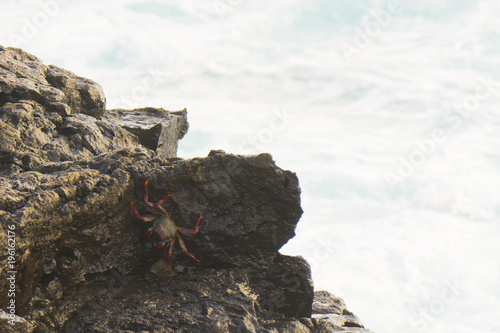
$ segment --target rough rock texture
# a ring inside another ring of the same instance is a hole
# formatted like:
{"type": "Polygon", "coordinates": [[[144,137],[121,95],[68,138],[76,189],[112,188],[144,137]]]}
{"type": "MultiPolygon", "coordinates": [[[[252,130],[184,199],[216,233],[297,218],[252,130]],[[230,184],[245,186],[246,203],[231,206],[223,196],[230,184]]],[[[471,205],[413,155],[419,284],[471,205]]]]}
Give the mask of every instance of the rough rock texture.
{"type": "Polygon", "coordinates": [[[9,102],[15,103],[21,100],[32,100],[63,116],[67,116],[73,113],[81,113],[98,118],[102,115],[105,109],[105,98],[102,88],[91,80],[77,76],[71,72],[54,66],[46,66],[37,58],[19,49],[0,47],[0,105],[9,102]]]}
{"type": "Polygon", "coordinates": [[[142,145],[157,152],[157,156],[164,158],[176,157],[178,139],[179,141],[188,130],[187,115],[186,109],[173,112],[158,108],[142,108],[131,110],[117,109],[105,111],[104,117],[112,122],[117,124],[128,131],[136,135],[142,145]]]}
{"type": "Polygon", "coordinates": [[[315,294],[312,310],[313,314],[312,319],[315,328],[314,333],[341,332],[370,332],[365,329],[358,317],[351,312],[347,310],[346,306],[342,298],[339,298],[326,291],[316,291],[315,294]]]}
{"type": "MultiPolygon", "coordinates": [[[[20,50],[0,48],[0,246],[5,249],[10,243],[9,230],[15,231],[15,268],[1,265],[0,276],[8,276],[8,271],[15,269],[15,303],[17,316],[11,317],[8,305],[12,298],[3,291],[0,296],[0,328],[2,332],[353,332],[366,332],[357,318],[347,311],[342,301],[324,292],[314,294],[309,265],[303,258],[280,255],[278,251],[294,234],[294,229],[301,215],[299,185],[295,174],[277,167],[270,155],[240,156],[212,150],[208,157],[185,160],[176,157],[177,142],[188,129],[186,110],[170,112],[163,109],[105,110],[102,89],[94,82],[53,66],[44,66],[37,58],[20,50]],[[188,250],[202,260],[198,263],[188,257],[176,245],[174,255],[174,275],[162,266],[162,260],[148,244],[139,242],[141,232],[149,225],[137,221],[129,214],[130,202],[134,201],[139,211],[146,212],[142,199],[146,180],[150,181],[150,199],[154,202],[168,194],[173,195],[164,205],[179,226],[192,228],[201,212],[204,220],[199,233],[192,237],[184,237],[188,250]]],[[[0,281],[0,290],[11,289],[10,282],[3,277],[0,281]]],[[[1,252],[0,261],[7,263],[7,252],[1,252]]]]}

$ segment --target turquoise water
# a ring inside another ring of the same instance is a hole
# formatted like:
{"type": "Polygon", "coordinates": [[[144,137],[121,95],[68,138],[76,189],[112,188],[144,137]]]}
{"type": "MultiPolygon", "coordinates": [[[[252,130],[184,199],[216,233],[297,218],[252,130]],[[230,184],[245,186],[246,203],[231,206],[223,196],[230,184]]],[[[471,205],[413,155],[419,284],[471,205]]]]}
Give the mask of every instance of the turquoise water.
{"type": "Polygon", "coordinates": [[[499,3],[492,1],[331,1],[322,0],[259,1],[111,1],[61,2],[50,11],[45,10],[49,0],[33,5],[26,1],[5,1],[0,16],[0,44],[19,46],[45,60],[96,80],[105,88],[109,107],[161,106],[172,110],[188,107],[190,130],[179,146],[180,157],[204,156],[213,148],[244,154],[270,152],[280,167],[296,171],[301,183],[304,214],[296,230],[297,236],[282,249],[283,253],[303,255],[311,262],[316,289],[326,289],[345,299],[350,309],[374,332],[500,332],[499,240],[500,128],[499,3]],[[25,33],[31,23],[34,27],[28,37],[25,33]]]}

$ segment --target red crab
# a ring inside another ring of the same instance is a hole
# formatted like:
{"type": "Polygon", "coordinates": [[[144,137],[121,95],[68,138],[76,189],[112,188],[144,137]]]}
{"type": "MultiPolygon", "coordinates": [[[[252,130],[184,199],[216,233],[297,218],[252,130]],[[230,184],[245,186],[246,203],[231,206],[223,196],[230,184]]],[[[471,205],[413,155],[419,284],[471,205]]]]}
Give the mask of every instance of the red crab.
{"type": "Polygon", "coordinates": [[[147,208],[153,215],[144,215],[139,214],[135,207],[133,202],[131,202],[131,213],[134,217],[143,222],[153,222],[152,227],[147,230],[144,235],[147,239],[153,242],[154,250],[158,252],[163,252],[163,268],[165,265],[166,256],[168,250],[168,258],[172,274],[173,272],[173,263],[172,258],[175,241],[178,240],[181,248],[186,254],[198,262],[201,262],[195,256],[188,252],[186,246],[179,233],[189,236],[197,234],[203,219],[201,213],[197,223],[193,229],[178,227],[170,217],[166,210],[161,206],[171,195],[166,196],[155,204],[152,204],[148,199],[148,186],[149,180],[146,180],[144,188],[144,202],[147,208]]]}

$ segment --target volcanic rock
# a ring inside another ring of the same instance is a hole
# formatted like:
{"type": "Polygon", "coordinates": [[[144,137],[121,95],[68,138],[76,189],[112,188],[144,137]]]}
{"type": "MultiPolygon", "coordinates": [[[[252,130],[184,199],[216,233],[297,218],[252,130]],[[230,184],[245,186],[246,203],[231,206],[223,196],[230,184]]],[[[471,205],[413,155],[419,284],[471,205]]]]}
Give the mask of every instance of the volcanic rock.
{"type": "MultiPolygon", "coordinates": [[[[1,275],[15,274],[15,298],[4,292],[0,294],[0,332],[367,332],[356,317],[346,310],[342,301],[325,292],[314,293],[309,264],[302,258],[281,255],[278,251],[294,234],[295,227],[302,213],[298,180],[294,173],[277,167],[269,154],[249,156],[232,155],[219,150],[211,151],[207,157],[186,160],[176,157],[177,144],[188,129],[186,110],[170,111],[159,108],[105,110],[105,98],[100,85],[55,66],[46,66],[35,57],[21,50],[0,47],[0,246],[5,249],[15,240],[15,261],[0,268],[1,275]],[[187,247],[201,262],[196,262],[175,245],[173,275],[164,260],[141,235],[151,224],[138,221],[129,213],[132,201],[141,214],[149,214],[143,199],[146,180],[149,180],[149,200],[153,203],[171,193],[163,205],[178,227],[193,228],[202,213],[203,221],[199,233],[191,237],[184,237],[187,247]],[[6,306],[15,299],[15,315],[6,306]]],[[[13,287],[4,277],[0,282],[1,291],[13,287]]],[[[0,258],[5,264],[10,260],[7,252],[1,252],[0,258]]]]}

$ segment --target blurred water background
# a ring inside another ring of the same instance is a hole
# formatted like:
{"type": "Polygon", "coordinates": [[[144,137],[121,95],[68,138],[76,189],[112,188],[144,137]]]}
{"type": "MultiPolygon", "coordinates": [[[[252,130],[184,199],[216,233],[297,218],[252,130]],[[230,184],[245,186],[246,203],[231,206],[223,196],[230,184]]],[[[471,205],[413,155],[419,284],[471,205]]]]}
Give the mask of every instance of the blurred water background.
{"type": "Polygon", "coordinates": [[[54,64],[94,80],[104,87],[108,108],[155,106],[175,110],[187,107],[190,129],[178,148],[180,157],[206,156],[212,148],[238,154],[271,153],[279,166],[296,172],[300,180],[304,214],[296,230],[297,236],[282,249],[283,253],[304,256],[311,264],[316,290],[326,289],[345,299],[349,308],[374,332],[478,333],[500,332],[500,202],[500,2],[492,0],[444,0],[398,1],[298,0],[276,1],[252,0],[163,0],[137,1],[4,0],[0,6],[0,45],[17,46],[41,58],[47,64],[54,64]]]}

